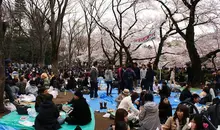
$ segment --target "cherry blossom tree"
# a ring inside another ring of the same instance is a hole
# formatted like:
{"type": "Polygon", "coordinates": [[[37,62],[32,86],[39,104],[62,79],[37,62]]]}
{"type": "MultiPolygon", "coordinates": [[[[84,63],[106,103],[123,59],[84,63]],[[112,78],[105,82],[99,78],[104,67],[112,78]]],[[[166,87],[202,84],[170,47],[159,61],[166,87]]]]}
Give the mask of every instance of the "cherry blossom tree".
{"type": "Polygon", "coordinates": [[[166,12],[170,19],[173,23],[177,32],[185,41],[187,50],[188,50],[189,55],[192,66],[193,73],[195,74],[193,78],[193,83],[200,83],[201,77],[201,66],[202,62],[200,58],[199,54],[195,45],[195,27],[196,25],[200,25],[208,23],[213,19],[217,17],[212,15],[208,15],[211,17],[206,17],[203,15],[201,14],[205,14],[207,16],[209,12],[207,12],[199,11],[199,7],[203,7],[202,6],[201,4],[200,6],[201,0],[193,0],[189,1],[185,0],[172,1],[172,2],[168,4],[161,0],[155,0],[157,1],[163,6],[166,11],[166,12]],[[168,5],[172,4],[176,8],[180,8],[179,11],[184,11],[182,14],[182,19],[186,19],[184,21],[186,24],[186,30],[184,31],[183,32],[182,28],[178,22],[177,18],[173,16],[173,12],[171,7],[168,5]],[[181,5],[182,7],[182,8],[180,7],[181,5]]]}

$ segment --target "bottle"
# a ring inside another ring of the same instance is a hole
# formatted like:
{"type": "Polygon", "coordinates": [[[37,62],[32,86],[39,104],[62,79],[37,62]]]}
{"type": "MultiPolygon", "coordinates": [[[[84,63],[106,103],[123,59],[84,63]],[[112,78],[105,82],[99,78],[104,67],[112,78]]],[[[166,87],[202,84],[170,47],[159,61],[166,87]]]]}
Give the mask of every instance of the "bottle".
{"type": "Polygon", "coordinates": [[[64,93],[64,95],[67,95],[67,92],[65,88],[64,93]]]}

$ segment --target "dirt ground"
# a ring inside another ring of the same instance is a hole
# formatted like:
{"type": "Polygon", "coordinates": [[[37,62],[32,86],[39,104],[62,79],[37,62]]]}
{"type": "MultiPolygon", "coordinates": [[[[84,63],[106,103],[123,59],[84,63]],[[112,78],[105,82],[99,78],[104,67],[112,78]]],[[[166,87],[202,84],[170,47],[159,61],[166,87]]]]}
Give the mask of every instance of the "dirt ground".
{"type": "MultiPolygon", "coordinates": [[[[111,120],[107,118],[105,118],[101,117],[105,114],[103,113],[99,113],[95,112],[95,130],[106,130],[109,126],[109,125],[113,123],[113,120],[111,120]]],[[[62,104],[72,99],[73,97],[72,93],[68,92],[67,93],[65,96],[63,92],[60,92],[57,98],[53,100],[55,104],[62,104]]],[[[8,111],[4,113],[0,113],[0,118],[5,115],[9,113],[9,111],[8,111]]]]}

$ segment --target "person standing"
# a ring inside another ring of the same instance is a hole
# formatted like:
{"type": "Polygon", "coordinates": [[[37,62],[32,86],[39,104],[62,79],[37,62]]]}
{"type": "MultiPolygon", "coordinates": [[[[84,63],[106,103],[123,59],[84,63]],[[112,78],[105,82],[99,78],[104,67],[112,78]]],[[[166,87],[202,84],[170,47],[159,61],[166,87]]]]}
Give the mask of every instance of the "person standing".
{"type": "Polygon", "coordinates": [[[92,100],[95,96],[96,99],[98,96],[98,83],[97,79],[98,77],[98,73],[97,64],[98,64],[96,60],[93,64],[93,65],[90,72],[90,85],[91,83],[90,92],[90,97],[92,100]]]}
{"type": "Polygon", "coordinates": [[[123,75],[125,71],[126,68],[124,64],[122,67],[121,65],[120,69],[119,67],[117,71],[117,75],[119,82],[118,94],[120,94],[122,90],[123,92],[124,88],[124,82],[123,75]]]}
{"type": "Polygon", "coordinates": [[[146,71],[146,67],[143,63],[141,70],[140,68],[140,75],[141,83],[141,87],[143,87],[144,83],[147,70],[146,71]]]}
{"type": "Polygon", "coordinates": [[[148,63],[147,68],[148,66],[145,78],[146,79],[144,87],[147,91],[148,90],[153,91],[153,86],[154,78],[156,75],[156,74],[152,68],[151,64],[149,64],[148,63]]]}
{"type": "Polygon", "coordinates": [[[140,70],[137,63],[134,63],[133,66],[133,70],[136,76],[134,79],[133,86],[135,88],[137,88],[140,80],[140,70]]]}
{"type": "Polygon", "coordinates": [[[174,84],[175,86],[175,68],[171,68],[170,73],[170,84],[174,84]]]}
{"type": "Polygon", "coordinates": [[[128,65],[126,70],[123,75],[124,82],[125,84],[125,88],[128,89],[130,90],[128,91],[132,91],[133,90],[133,86],[131,85],[133,85],[133,81],[135,78],[136,77],[135,72],[131,69],[131,65],[128,65]]]}
{"type": "Polygon", "coordinates": [[[110,67],[108,66],[106,70],[105,71],[104,78],[105,76],[105,81],[107,85],[107,95],[108,97],[110,93],[111,96],[112,90],[112,85],[113,77],[113,73],[110,67]],[[109,93],[109,88],[111,85],[110,91],[109,93]]]}

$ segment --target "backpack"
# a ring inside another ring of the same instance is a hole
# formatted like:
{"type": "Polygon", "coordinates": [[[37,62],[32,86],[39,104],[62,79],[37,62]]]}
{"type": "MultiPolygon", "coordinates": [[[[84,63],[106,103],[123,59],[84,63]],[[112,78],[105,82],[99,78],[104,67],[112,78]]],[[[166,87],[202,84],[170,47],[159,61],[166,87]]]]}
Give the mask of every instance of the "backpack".
{"type": "Polygon", "coordinates": [[[134,78],[134,72],[132,70],[128,69],[126,71],[126,75],[128,80],[133,80],[134,78]]]}

